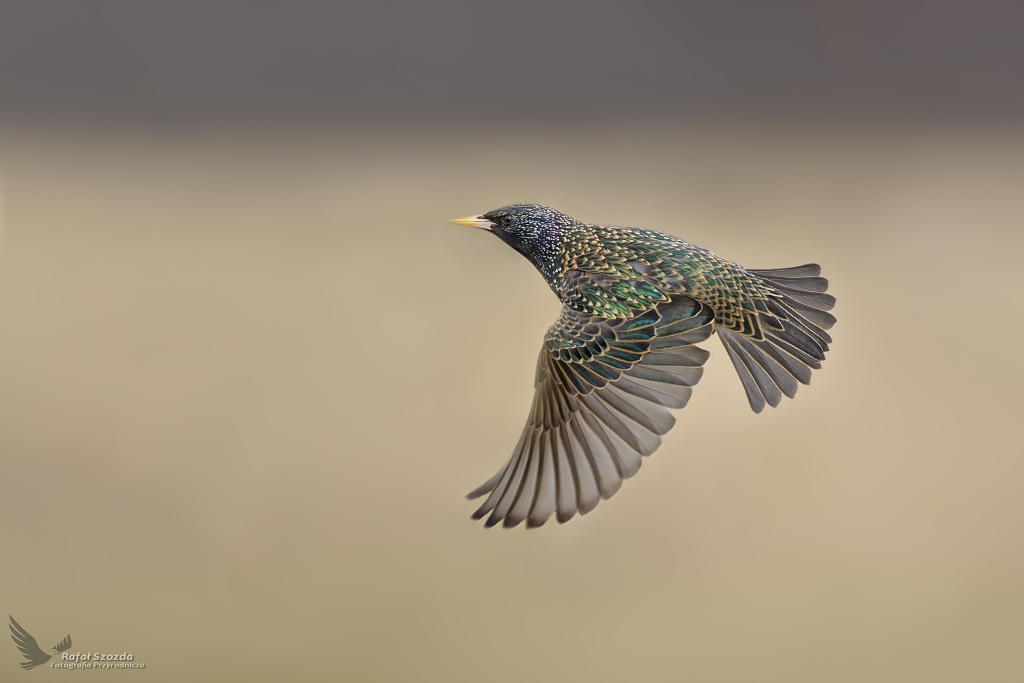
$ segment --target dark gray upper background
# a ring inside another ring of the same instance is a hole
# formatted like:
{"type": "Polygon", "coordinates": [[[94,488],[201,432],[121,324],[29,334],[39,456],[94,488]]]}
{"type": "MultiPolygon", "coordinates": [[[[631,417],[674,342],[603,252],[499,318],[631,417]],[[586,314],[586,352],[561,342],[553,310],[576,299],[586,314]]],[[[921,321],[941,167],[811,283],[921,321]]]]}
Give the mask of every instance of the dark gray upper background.
{"type": "Polygon", "coordinates": [[[1018,1],[956,2],[734,2],[543,2],[400,1],[359,3],[309,0],[285,2],[104,0],[95,2],[0,0],[0,115],[8,120],[190,123],[394,120],[400,122],[510,118],[600,118],[623,115],[723,112],[796,116],[898,116],[1018,118],[1024,111],[1024,3],[1018,1]]]}

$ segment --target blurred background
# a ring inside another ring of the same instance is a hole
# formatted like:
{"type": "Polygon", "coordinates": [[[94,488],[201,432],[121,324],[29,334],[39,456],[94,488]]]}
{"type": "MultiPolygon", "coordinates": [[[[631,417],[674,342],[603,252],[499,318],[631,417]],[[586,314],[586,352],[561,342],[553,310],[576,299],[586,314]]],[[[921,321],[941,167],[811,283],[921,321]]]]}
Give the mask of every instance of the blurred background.
{"type": "MultiPolygon", "coordinates": [[[[1016,2],[517,2],[0,2],[0,583],[3,607],[47,648],[70,632],[76,651],[132,653],[145,671],[93,673],[158,681],[458,681],[1017,681],[1024,677],[1024,462],[1020,440],[1023,322],[1017,289],[1024,264],[1024,7],[1016,2]],[[659,450],[613,499],[564,526],[483,531],[463,495],[493,474],[511,452],[529,407],[537,348],[559,305],[530,264],[489,235],[443,222],[515,201],[540,201],[592,222],[639,225],[678,235],[754,268],[820,262],[838,300],[831,358],[795,400],[754,416],[717,339],[703,381],[659,450]]],[[[0,646],[2,678],[62,676],[46,666],[21,674],[14,644],[0,646]]]]}

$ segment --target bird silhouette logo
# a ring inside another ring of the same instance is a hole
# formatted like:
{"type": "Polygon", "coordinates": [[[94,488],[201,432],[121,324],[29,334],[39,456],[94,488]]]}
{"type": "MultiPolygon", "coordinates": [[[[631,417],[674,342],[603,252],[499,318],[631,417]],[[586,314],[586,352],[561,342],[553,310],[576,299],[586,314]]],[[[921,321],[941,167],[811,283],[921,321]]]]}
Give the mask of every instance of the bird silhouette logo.
{"type": "MultiPolygon", "coordinates": [[[[53,655],[44,652],[37,643],[36,639],[21,626],[13,617],[9,615],[10,621],[9,627],[12,633],[12,637],[18,649],[23,655],[27,661],[19,663],[26,670],[30,670],[50,660],[53,655]]],[[[55,655],[72,648],[72,640],[70,635],[66,635],[57,645],[50,649],[55,655]]]]}

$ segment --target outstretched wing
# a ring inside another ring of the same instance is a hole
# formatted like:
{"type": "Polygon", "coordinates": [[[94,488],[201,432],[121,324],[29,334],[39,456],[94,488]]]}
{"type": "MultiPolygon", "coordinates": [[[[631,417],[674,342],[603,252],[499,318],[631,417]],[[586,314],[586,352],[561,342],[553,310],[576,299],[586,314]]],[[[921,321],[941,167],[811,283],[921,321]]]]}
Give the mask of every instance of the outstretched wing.
{"type": "Polygon", "coordinates": [[[593,509],[602,498],[609,498],[641,467],[642,457],[654,452],[675,421],[667,408],[683,408],[700,376],[709,353],[693,345],[708,338],[713,329],[714,311],[687,296],[675,296],[669,301],[631,318],[610,319],[588,316],[566,307],[548,332],[538,362],[533,405],[526,425],[512,456],[494,477],[467,496],[471,499],[490,494],[473,516],[476,520],[490,514],[484,525],[513,527],[526,520],[528,528],[542,525],[554,512],[560,524],[593,509]]]}
{"type": "Polygon", "coordinates": [[[12,637],[18,649],[23,655],[27,661],[19,663],[24,669],[29,670],[50,660],[51,656],[40,649],[35,638],[16,622],[13,617],[9,615],[10,621],[9,627],[12,633],[12,637]]]}
{"type": "Polygon", "coordinates": [[[63,652],[69,649],[72,645],[72,640],[69,634],[53,648],[59,653],[63,652]]]}

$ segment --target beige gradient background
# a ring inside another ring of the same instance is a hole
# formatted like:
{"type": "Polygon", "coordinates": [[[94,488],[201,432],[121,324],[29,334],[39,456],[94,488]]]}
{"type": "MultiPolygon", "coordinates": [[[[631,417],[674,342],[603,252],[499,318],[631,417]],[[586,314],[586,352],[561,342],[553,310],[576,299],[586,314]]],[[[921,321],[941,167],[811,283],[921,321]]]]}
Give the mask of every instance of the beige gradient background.
{"type": "Polygon", "coordinates": [[[1016,681],[1024,678],[1024,461],[1020,446],[1023,326],[1018,289],[1024,261],[1024,131],[1013,126],[781,125],[654,119],[625,125],[408,129],[337,126],[308,132],[162,133],[135,130],[83,133],[23,128],[5,135],[2,151],[3,240],[0,255],[0,527],[4,607],[47,648],[69,632],[76,651],[131,652],[147,669],[128,672],[19,672],[13,645],[0,646],[3,680],[74,678],[162,681],[677,681],[1016,681]],[[480,528],[462,495],[491,475],[510,452],[528,410],[536,349],[559,306],[531,265],[489,235],[445,224],[444,219],[520,200],[547,202],[586,220],[640,225],[673,233],[755,268],[820,262],[838,300],[834,350],[812,384],[779,408],[754,416],[716,338],[704,379],[662,447],[618,494],[586,517],[532,531],[480,528]]]}

